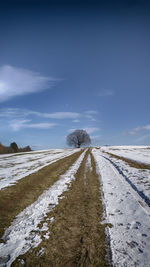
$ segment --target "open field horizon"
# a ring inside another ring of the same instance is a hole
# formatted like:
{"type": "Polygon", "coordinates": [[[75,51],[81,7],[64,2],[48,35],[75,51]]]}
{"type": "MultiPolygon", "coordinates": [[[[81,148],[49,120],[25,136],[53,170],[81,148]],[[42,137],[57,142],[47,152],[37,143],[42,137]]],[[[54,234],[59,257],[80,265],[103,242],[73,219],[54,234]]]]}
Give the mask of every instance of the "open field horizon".
{"type": "Polygon", "coordinates": [[[0,183],[0,231],[1,235],[0,252],[0,266],[69,266],[134,266],[136,265],[149,267],[150,231],[149,225],[150,215],[150,147],[146,146],[105,146],[93,148],[94,147],[75,149],[62,149],[38,151],[0,156],[0,168],[1,172],[0,183]],[[20,175],[23,165],[25,172],[20,175]]]}

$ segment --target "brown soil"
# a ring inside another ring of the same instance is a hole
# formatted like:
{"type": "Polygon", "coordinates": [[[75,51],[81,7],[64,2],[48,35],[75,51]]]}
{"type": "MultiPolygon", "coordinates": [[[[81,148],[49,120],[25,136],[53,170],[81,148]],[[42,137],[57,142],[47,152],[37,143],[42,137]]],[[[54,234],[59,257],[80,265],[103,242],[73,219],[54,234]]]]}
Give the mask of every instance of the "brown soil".
{"type": "MultiPolygon", "coordinates": [[[[22,266],[20,262],[23,258],[25,265],[23,266],[50,267],[67,267],[82,266],[89,267],[95,266],[100,267],[109,266],[106,259],[107,249],[105,231],[106,225],[101,224],[103,213],[103,207],[101,198],[99,178],[96,172],[96,166],[92,155],[91,154],[92,171],[87,167],[86,163],[88,152],[87,153],[75,176],[76,178],[69,187],[69,190],[63,193],[62,198],[60,198],[59,203],[47,216],[50,218],[54,217],[54,222],[45,220],[48,224],[50,235],[49,239],[46,241],[43,235],[42,241],[38,247],[31,249],[24,255],[18,257],[12,266],[22,266]],[[41,248],[45,248],[43,252],[40,256],[38,255],[41,248]]],[[[43,223],[42,221],[41,228],[43,223]]]]}
{"type": "Polygon", "coordinates": [[[10,187],[5,188],[0,191],[0,237],[2,237],[4,231],[11,223],[18,213],[34,202],[38,197],[58,179],[60,175],[64,173],[75,161],[84,150],[74,153],[73,155],[63,158],[52,164],[48,166],[43,168],[37,172],[30,175],[20,180],[14,185],[10,187]]]}
{"type": "Polygon", "coordinates": [[[108,152],[104,152],[107,154],[111,157],[112,157],[125,161],[127,163],[128,163],[129,166],[132,167],[139,169],[146,169],[150,170],[150,165],[136,162],[136,161],[122,157],[108,152]]]}

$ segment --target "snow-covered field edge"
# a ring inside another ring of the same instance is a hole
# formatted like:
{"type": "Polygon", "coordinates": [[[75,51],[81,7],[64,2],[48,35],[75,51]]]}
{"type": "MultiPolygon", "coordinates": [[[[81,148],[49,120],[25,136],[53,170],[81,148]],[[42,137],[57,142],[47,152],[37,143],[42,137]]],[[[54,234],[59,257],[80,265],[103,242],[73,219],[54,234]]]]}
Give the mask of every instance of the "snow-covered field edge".
{"type": "Polygon", "coordinates": [[[122,181],[107,161],[103,156],[99,149],[93,149],[92,152],[95,159],[97,165],[97,169],[100,176],[100,180],[102,184],[104,206],[105,208],[105,219],[104,223],[110,223],[112,226],[112,228],[107,228],[107,234],[110,241],[110,244],[112,256],[112,263],[114,267],[131,267],[136,266],[143,267],[149,267],[150,257],[150,228],[149,226],[150,222],[150,218],[147,212],[140,204],[133,194],[129,190],[128,185],[122,181]]]}
{"type": "Polygon", "coordinates": [[[57,149],[55,150],[46,150],[38,152],[27,153],[27,154],[24,153],[20,155],[16,154],[10,154],[12,155],[8,157],[7,158],[5,154],[4,156],[0,158],[0,189],[5,188],[5,187],[14,185],[19,180],[26,177],[31,174],[36,172],[45,167],[61,159],[71,155],[80,150],[78,149],[63,149],[59,150],[57,149]],[[13,165],[13,167],[10,166],[13,165]]]}
{"type": "Polygon", "coordinates": [[[150,146],[103,146],[100,148],[101,152],[111,153],[118,156],[134,161],[140,163],[148,165],[150,165],[150,146]]]}
{"type": "MultiPolygon", "coordinates": [[[[32,247],[36,247],[42,240],[40,236],[38,224],[45,219],[47,213],[51,211],[54,206],[58,204],[59,197],[62,193],[68,189],[68,185],[71,181],[75,179],[75,174],[80,166],[81,162],[82,162],[84,157],[87,150],[85,150],[79,157],[76,161],[69,169],[64,175],[61,175],[59,180],[52,186],[41,195],[34,203],[29,206],[18,215],[11,225],[5,232],[3,237],[4,243],[0,243],[0,267],[5,266],[9,267],[14,260],[20,255],[25,253],[32,247]]],[[[45,224],[44,229],[45,231],[45,224]]]]}

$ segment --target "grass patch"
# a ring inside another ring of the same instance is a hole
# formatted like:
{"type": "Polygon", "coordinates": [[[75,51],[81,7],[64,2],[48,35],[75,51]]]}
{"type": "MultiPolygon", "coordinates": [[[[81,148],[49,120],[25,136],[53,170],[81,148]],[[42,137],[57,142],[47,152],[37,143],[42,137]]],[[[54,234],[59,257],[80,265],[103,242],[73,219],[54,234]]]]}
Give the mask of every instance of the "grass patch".
{"type": "Polygon", "coordinates": [[[128,163],[129,166],[134,168],[141,169],[146,169],[150,170],[150,165],[136,162],[136,161],[122,157],[108,152],[104,152],[107,154],[111,157],[113,157],[117,159],[125,161],[127,163],[128,163]]]}
{"type": "Polygon", "coordinates": [[[62,267],[66,267],[83,266],[87,267],[91,266],[104,267],[108,266],[106,259],[107,249],[106,242],[105,229],[106,225],[101,224],[103,213],[103,207],[101,199],[100,186],[94,159],[91,154],[92,170],[86,167],[86,162],[89,151],[80,166],[75,176],[76,178],[69,187],[69,190],[63,193],[58,205],[47,215],[49,218],[54,217],[54,222],[45,220],[48,224],[50,234],[50,238],[47,240],[43,239],[39,246],[33,249],[31,249],[24,255],[18,257],[12,265],[13,266],[21,266],[20,261],[24,259],[25,266],[62,267]],[[41,249],[44,252],[39,256],[41,249]]]}
{"type": "Polygon", "coordinates": [[[31,174],[28,176],[19,180],[15,185],[5,188],[0,191],[0,237],[2,237],[5,229],[9,226],[16,216],[19,213],[29,205],[33,203],[45,190],[54,184],[61,174],[65,173],[65,172],[75,161],[84,150],[77,152],[70,156],[68,156],[55,162],[48,166],[44,167],[40,170],[35,173],[31,174]]]}

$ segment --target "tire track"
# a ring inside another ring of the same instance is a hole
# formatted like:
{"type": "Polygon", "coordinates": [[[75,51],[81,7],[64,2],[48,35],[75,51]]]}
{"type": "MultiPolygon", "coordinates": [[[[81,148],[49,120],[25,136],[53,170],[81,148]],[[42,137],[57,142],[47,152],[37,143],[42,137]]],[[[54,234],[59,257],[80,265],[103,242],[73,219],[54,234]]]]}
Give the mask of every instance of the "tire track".
{"type": "Polygon", "coordinates": [[[38,224],[43,220],[47,213],[55,207],[58,203],[58,199],[61,194],[68,189],[68,185],[74,178],[74,176],[78,169],[85,155],[86,149],[78,158],[72,166],[68,170],[65,174],[61,175],[59,180],[56,182],[48,189],[33,203],[20,213],[12,223],[10,227],[6,229],[3,238],[6,243],[0,244],[0,266],[5,266],[9,267],[16,258],[21,254],[25,253],[32,247],[38,246],[38,245],[42,240],[39,234],[33,232],[39,231],[38,224]]]}
{"type": "Polygon", "coordinates": [[[3,234],[5,229],[10,226],[11,223],[18,214],[28,206],[32,204],[44,191],[51,186],[58,180],[60,175],[64,174],[69,167],[75,162],[83,150],[81,150],[72,155],[59,160],[52,164],[43,168],[37,172],[19,180],[18,183],[10,187],[5,188],[0,191],[0,238],[3,234]]]}
{"type": "Polygon", "coordinates": [[[148,215],[150,216],[150,199],[142,192],[137,188],[135,184],[133,184],[129,178],[121,171],[117,164],[112,161],[111,159],[106,157],[107,156],[101,155],[104,159],[105,160],[107,161],[109,165],[115,173],[118,176],[120,180],[124,182],[128,188],[128,189],[137,201],[148,215]]]}
{"type": "Polygon", "coordinates": [[[112,224],[112,228],[108,228],[108,235],[110,238],[110,244],[112,255],[112,265],[115,267],[124,267],[128,266],[133,267],[137,266],[142,267],[142,266],[149,267],[150,257],[150,242],[149,244],[150,236],[150,229],[149,225],[150,219],[149,214],[149,206],[145,202],[139,195],[124,178],[113,165],[109,160],[105,158],[103,153],[94,149],[92,151],[97,164],[97,170],[99,174],[102,185],[106,214],[106,221],[112,224]]]}
{"type": "Polygon", "coordinates": [[[26,266],[39,266],[43,267],[47,266],[52,267],[73,267],[80,266],[85,267],[98,266],[105,267],[109,265],[106,259],[107,249],[105,229],[106,225],[100,223],[103,216],[103,207],[100,190],[99,178],[96,172],[96,165],[93,157],[87,152],[75,176],[75,178],[70,185],[68,190],[61,195],[58,205],[48,214],[49,220],[47,222],[49,233],[49,239],[42,238],[42,242],[38,247],[31,249],[25,254],[19,257],[13,264],[13,266],[20,266],[20,262],[23,261],[26,266]],[[54,218],[53,222],[50,218],[54,218]]]}

